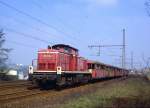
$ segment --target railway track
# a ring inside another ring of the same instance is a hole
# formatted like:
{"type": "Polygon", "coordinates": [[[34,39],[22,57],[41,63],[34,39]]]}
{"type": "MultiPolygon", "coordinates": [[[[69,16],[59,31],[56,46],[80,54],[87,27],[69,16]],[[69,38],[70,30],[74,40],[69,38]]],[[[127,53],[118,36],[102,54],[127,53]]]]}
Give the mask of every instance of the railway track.
{"type": "Polygon", "coordinates": [[[9,94],[0,95],[0,104],[8,103],[9,102],[22,99],[29,98],[32,96],[35,96],[36,94],[36,96],[40,94],[44,94],[49,92],[51,91],[44,91],[36,90],[32,91],[26,90],[27,91],[22,91],[14,93],[7,93],[9,94]]]}
{"type": "Polygon", "coordinates": [[[0,86],[0,91],[3,90],[11,89],[18,88],[31,86],[31,84],[21,84],[17,85],[13,85],[5,86],[0,86]]]}
{"type": "Polygon", "coordinates": [[[27,92],[29,91],[38,89],[40,87],[34,86],[27,86],[25,87],[21,87],[9,89],[0,90],[0,97],[2,95],[9,94],[16,93],[24,91],[28,91],[27,92]]]}
{"type": "Polygon", "coordinates": [[[26,81],[27,82],[23,82],[11,83],[3,84],[1,85],[0,83],[0,92],[2,90],[13,89],[13,88],[26,87],[31,86],[31,84],[30,83],[26,81]]]}
{"type": "Polygon", "coordinates": [[[22,83],[28,82],[25,80],[17,80],[15,81],[0,81],[0,86],[9,85],[17,84],[22,83]]]}
{"type": "MultiPolygon", "coordinates": [[[[68,88],[59,92],[54,90],[51,90],[45,91],[37,89],[33,90],[28,90],[18,91],[11,93],[1,94],[0,97],[0,104],[4,104],[10,102],[19,101],[23,99],[23,100],[27,98],[28,99],[32,98],[30,97],[39,96],[43,96],[41,97],[48,95],[52,96],[56,96],[62,94],[64,90],[66,92],[71,90],[67,90],[69,89],[76,89],[74,90],[82,88],[82,84],[81,86],[78,86],[74,88],[68,88]]],[[[100,82],[95,82],[97,83],[101,83],[102,86],[108,83],[109,85],[109,82],[116,81],[120,81],[125,79],[123,78],[117,78],[119,79],[115,79],[109,80],[107,82],[107,80],[100,82]]],[[[90,83],[89,84],[85,84],[85,87],[87,87],[91,85],[94,85],[90,83]]]]}

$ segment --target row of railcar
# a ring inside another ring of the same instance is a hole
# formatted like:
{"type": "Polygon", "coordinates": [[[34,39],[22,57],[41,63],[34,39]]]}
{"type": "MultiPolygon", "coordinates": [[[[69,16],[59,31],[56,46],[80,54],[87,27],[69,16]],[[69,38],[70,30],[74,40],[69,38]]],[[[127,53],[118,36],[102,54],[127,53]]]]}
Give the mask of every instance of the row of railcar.
{"type": "Polygon", "coordinates": [[[128,75],[128,70],[113,66],[98,62],[94,62],[92,61],[88,63],[88,69],[91,70],[92,74],[92,79],[108,78],[113,78],[117,77],[126,76],[128,75]]]}
{"type": "Polygon", "coordinates": [[[41,85],[45,85],[45,83],[50,84],[48,85],[54,84],[57,86],[69,85],[72,84],[76,83],[87,82],[95,79],[112,78],[126,76],[128,75],[128,70],[113,66],[109,65],[99,62],[85,59],[85,58],[79,56],[78,49],[72,47],[68,45],[61,44],[57,44],[50,47],[50,46],[46,49],[42,49],[38,51],[38,56],[36,61],[35,58],[32,62],[32,66],[29,66],[29,79],[41,86],[41,85]],[[35,65],[36,63],[36,67],[35,65]]]}

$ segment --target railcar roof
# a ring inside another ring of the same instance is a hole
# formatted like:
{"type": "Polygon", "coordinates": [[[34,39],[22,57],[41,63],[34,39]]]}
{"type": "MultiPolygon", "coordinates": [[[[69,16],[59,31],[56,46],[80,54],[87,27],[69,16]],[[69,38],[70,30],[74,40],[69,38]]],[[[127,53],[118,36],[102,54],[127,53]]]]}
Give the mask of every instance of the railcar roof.
{"type": "MultiPolygon", "coordinates": [[[[93,63],[103,65],[110,67],[119,69],[123,69],[123,68],[115,66],[114,66],[107,64],[97,61],[89,61],[89,63],[93,63]]],[[[126,69],[125,69],[123,70],[128,70],[126,69]]]]}
{"type": "Polygon", "coordinates": [[[70,46],[71,45],[59,44],[55,44],[57,45],[53,45],[52,48],[61,47],[65,47],[70,48],[76,51],[77,51],[79,50],[75,48],[70,46]]]}

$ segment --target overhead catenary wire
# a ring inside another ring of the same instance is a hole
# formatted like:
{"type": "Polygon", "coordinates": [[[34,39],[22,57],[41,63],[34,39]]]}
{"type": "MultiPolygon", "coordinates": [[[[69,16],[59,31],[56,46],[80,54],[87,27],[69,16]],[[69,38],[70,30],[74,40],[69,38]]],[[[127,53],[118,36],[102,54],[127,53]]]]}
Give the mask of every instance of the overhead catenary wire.
{"type": "Polygon", "coordinates": [[[21,36],[35,40],[40,41],[44,43],[49,44],[49,43],[52,44],[54,44],[50,42],[37,37],[32,35],[23,33],[13,29],[7,27],[3,27],[6,28],[4,29],[10,32],[12,32],[19,35],[20,36],[21,36]]]}
{"type": "Polygon", "coordinates": [[[10,43],[14,44],[18,46],[21,46],[29,48],[34,49],[37,47],[32,45],[22,43],[20,42],[9,40],[6,41],[9,43],[10,43]]]}
{"type": "Polygon", "coordinates": [[[37,1],[34,0],[31,0],[32,3],[37,7],[41,9],[43,9],[43,5],[42,7],[37,1]]]}
{"type": "MultiPolygon", "coordinates": [[[[65,22],[65,24],[61,19],[60,17],[56,16],[55,15],[55,19],[65,27],[67,26],[67,28],[71,28],[70,24],[67,23],[69,22],[65,22]]],[[[39,8],[45,11],[45,7],[44,9],[45,6],[42,6],[38,1],[32,0],[31,1],[33,4],[34,5],[39,8]]],[[[45,15],[49,16],[48,15],[48,14],[45,13],[45,15]]],[[[80,40],[76,37],[73,38],[77,38],[75,39],[80,40]]],[[[78,34],[80,34],[79,31],[78,34]]],[[[44,2],[44,1],[43,0],[43,2],[44,2]]],[[[76,32],[76,34],[77,34],[77,33],[76,32]]],[[[74,34],[74,36],[75,36],[75,35],[74,34]]]]}
{"type": "MultiPolygon", "coordinates": [[[[9,18],[13,20],[18,23],[33,29],[34,30],[38,31],[39,33],[39,31],[46,34],[50,37],[54,36],[52,37],[56,39],[55,37],[59,37],[59,36],[52,34],[51,34],[48,32],[39,28],[32,25],[28,24],[22,20],[19,19],[19,21],[17,18],[10,16],[9,17],[7,16],[9,18]]],[[[4,17],[6,17],[5,15],[4,17]]]]}
{"type": "MultiPolygon", "coordinates": [[[[22,24],[22,25],[37,31],[43,33],[47,34],[50,38],[51,36],[51,39],[50,39],[52,42],[48,42],[48,41],[46,42],[52,45],[56,43],[56,41],[55,43],[53,39],[52,41],[52,38],[58,39],[55,37],[59,37],[59,36],[49,33],[49,32],[39,28],[40,27],[36,27],[32,25],[27,23],[24,21],[11,16],[7,16],[8,17],[12,20],[13,20],[17,23],[22,24]]],[[[7,29],[6,25],[5,28],[7,29]]],[[[6,17],[6,16],[2,15],[5,17],[6,17]]],[[[12,28],[11,31],[12,33],[12,28]]],[[[10,28],[9,27],[9,29],[10,29],[10,28]]],[[[14,30],[13,29],[13,31],[14,31],[14,30]]],[[[32,36],[33,36],[33,35],[32,34],[32,36]]],[[[35,36],[34,35],[34,37],[35,37],[35,36]]],[[[43,39],[42,38],[42,40],[43,40],[43,39]]]]}
{"type": "Polygon", "coordinates": [[[0,5],[1,4],[19,13],[23,15],[28,17],[29,18],[42,24],[50,28],[55,30],[60,33],[64,34],[65,36],[70,37],[73,39],[77,39],[73,37],[67,33],[61,30],[56,27],[45,22],[40,19],[29,14],[23,11],[16,8],[11,5],[10,5],[3,1],[0,1],[0,5]]]}

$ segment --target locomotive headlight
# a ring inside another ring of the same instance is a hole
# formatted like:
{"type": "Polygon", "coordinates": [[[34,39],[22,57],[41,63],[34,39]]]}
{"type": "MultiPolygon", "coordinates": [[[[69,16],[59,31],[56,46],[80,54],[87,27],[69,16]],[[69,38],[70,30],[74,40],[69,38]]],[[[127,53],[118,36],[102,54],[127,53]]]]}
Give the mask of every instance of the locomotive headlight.
{"type": "Polygon", "coordinates": [[[89,72],[92,73],[92,69],[89,69],[89,72]]]}
{"type": "Polygon", "coordinates": [[[62,70],[62,69],[59,65],[57,68],[57,74],[61,74],[62,70]]]}
{"type": "Polygon", "coordinates": [[[33,74],[33,66],[29,66],[29,74],[33,74]]]}

